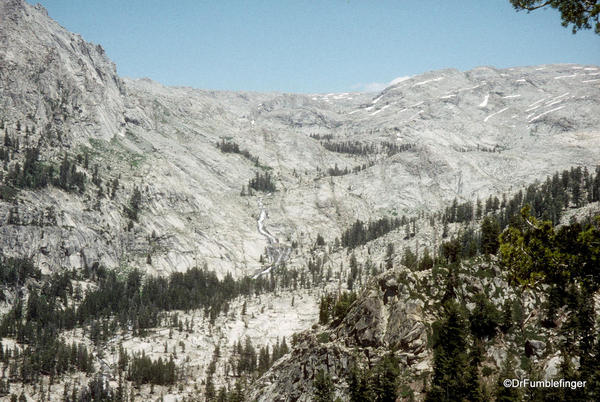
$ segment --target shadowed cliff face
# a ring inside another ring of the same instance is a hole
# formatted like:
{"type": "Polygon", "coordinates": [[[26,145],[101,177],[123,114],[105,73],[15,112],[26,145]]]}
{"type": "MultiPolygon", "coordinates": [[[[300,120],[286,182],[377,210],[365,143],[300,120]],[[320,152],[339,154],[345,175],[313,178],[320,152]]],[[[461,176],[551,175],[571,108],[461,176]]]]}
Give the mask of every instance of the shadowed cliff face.
{"type": "Polygon", "coordinates": [[[259,216],[258,196],[263,196],[269,230],[285,247],[298,243],[287,263],[302,263],[304,250],[312,244],[319,231],[331,242],[358,217],[365,221],[383,216],[431,212],[453,199],[474,201],[479,197],[518,190],[523,185],[558,170],[575,165],[595,166],[600,149],[600,69],[594,66],[554,65],[500,69],[485,67],[466,72],[443,70],[412,77],[377,93],[301,94],[225,92],[166,87],[147,79],[120,79],[101,47],[87,43],[49,18],[43,8],[18,1],[1,1],[0,6],[0,115],[10,136],[22,139],[12,163],[23,161],[25,147],[40,146],[41,160],[58,167],[65,153],[72,157],[89,153],[91,166],[84,171],[88,184],[82,194],[67,193],[52,186],[36,191],[22,190],[17,199],[22,224],[7,224],[10,204],[0,201],[2,249],[13,255],[32,255],[49,271],[58,266],[79,268],[96,262],[109,266],[137,266],[153,273],[165,273],[207,263],[211,269],[243,275],[265,268],[260,261],[268,240],[256,230],[259,216]],[[257,172],[271,173],[277,190],[274,194],[239,195],[257,172]],[[141,190],[139,220],[130,224],[126,212],[135,187],[141,190]],[[30,222],[48,208],[53,208],[58,219],[41,230],[30,222]],[[259,162],[239,154],[221,152],[215,145],[223,139],[234,142],[259,162]],[[350,143],[367,149],[362,153],[336,152],[336,146],[350,143]],[[352,173],[333,177],[327,172],[336,166],[352,173]],[[101,185],[92,184],[93,166],[97,164],[101,185]],[[16,129],[17,123],[35,130],[28,135],[16,129]]]}

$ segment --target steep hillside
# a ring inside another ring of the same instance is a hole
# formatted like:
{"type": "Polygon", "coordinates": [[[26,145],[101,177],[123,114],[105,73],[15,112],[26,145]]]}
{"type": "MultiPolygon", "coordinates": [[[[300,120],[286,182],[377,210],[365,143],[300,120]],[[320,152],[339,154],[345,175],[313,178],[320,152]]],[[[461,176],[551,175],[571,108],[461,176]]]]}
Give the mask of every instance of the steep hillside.
{"type": "MultiPolygon", "coordinates": [[[[0,359],[5,367],[0,383],[0,398],[22,395],[30,400],[145,399],[163,397],[167,400],[208,399],[308,400],[333,396],[373,400],[375,389],[422,400],[439,386],[438,331],[454,316],[468,344],[461,344],[459,364],[470,364],[469,379],[480,382],[485,397],[496,397],[494,385],[502,373],[555,377],[562,361],[573,362],[575,377],[591,376],[578,371],[600,343],[584,337],[598,334],[596,324],[574,323],[575,312],[598,303],[598,287],[587,287],[582,271],[570,266],[582,256],[551,249],[567,243],[583,253],[596,234],[600,193],[600,67],[569,64],[507,68],[480,67],[470,71],[439,70],[397,81],[379,93],[302,94],[215,91],[165,86],[151,80],[121,78],[100,45],[90,44],[49,18],[44,9],[21,0],[0,0],[0,359]],[[528,223],[547,235],[554,224],[569,228],[546,247],[570,270],[555,266],[560,275],[549,274],[533,263],[521,272],[497,246],[503,229],[522,241],[528,223]],[[498,324],[484,335],[470,323],[481,318],[498,324]],[[509,350],[525,351],[527,359],[505,359],[509,350]],[[490,317],[475,316],[481,306],[490,317]]],[[[598,262],[592,249],[582,265],[598,262]]],[[[598,306],[587,315],[597,321],[598,306]]]]}
{"type": "MultiPolygon", "coordinates": [[[[49,19],[44,10],[19,1],[3,1],[0,28],[1,92],[3,131],[20,141],[12,160],[22,162],[26,148],[38,144],[41,160],[53,163],[57,171],[65,152],[71,157],[90,155],[89,167],[83,170],[88,186],[77,194],[60,193],[51,188],[19,192],[19,210],[22,221],[20,226],[3,225],[4,239],[15,239],[2,247],[15,255],[37,255],[42,247],[47,251],[39,263],[55,266],[80,267],[98,262],[106,266],[133,265],[152,272],[173,272],[207,262],[217,273],[232,272],[237,276],[261,270],[260,257],[268,243],[257,230],[260,192],[248,197],[240,194],[257,172],[270,172],[277,191],[263,198],[270,228],[283,246],[312,243],[316,232],[327,233],[331,241],[356,217],[364,219],[391,214],[412,214],[440,206],[454,198],[469,200],[519,188],[533,179],[572,165],[594,166],[599,149],[599,67],[566,65],[497,69],[485,67],[466,72],[442,70],[407,79],[376,94],[352,93],[323,95],[235,93],[164,87],[149,80],[121,80],[99,46],[90,45],[49,19]],[[50,237],[40,238],[42,231],[30,228],[31,216],[48,207],[54,208],[58,221],[44,230],[50,237]],[[132,229],[123,213],[136,187],[141,190],[140,214],[132,229]],[[236,143],[248,155],[222,152],[215,146],[223,140],[236,143]],[[94,164],[98,164],[101,186],[91,184],[94,164]],[[157,248],[146,240],[154,231],[160,240],[157,248]],[[336,167],[351,174],[329,176],[336,167]],[[47,245],[64,242],[64,252],[47,245]]],[[[2,203],[2,216],[8,217],[8,204],[2,203]]]]}

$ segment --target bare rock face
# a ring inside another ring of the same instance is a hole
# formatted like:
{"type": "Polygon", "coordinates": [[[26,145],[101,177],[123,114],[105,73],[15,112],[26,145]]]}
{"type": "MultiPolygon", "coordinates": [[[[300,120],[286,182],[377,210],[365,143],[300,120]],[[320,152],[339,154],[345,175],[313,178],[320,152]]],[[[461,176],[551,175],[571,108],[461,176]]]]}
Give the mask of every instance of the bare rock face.
{"type": "Polygon", "coordinates": [[[411,295],[409,291],[415,278],[406,267],[401,266],[379,275],[370,281],[341,323],[331,329],[307,331],[295,336],[292,352],[277,363],[253,385],[251,399],[264,401],[275,400],[312,400],[314,377],[319,370],[326,372],[335,380],[337,394],[343,400],[347,399],[347,381],[353,368],[358,367],[369,367],[376,362],[389,350],[395,350],[403,370],[411,370],[419,372],[430,370],[430,351],[426,350],[428,327],[433,318],[423,308],[423,301],[411,295]]]}
{"type": "Polygon", "coordinates": [[[422,301],[411,296],[409,291],[410,281],[400,283],[398,277],[407,278],[407,271],[401,268],[385,272],[379,276],[375,286],[369,287],[362,296],[353,309],[349,312],[335,332],[337,338],[345,339],[348,347],[383,347],[388,349],[399,350],[415,355],[421,352],[426,344],[427,338],[427,332],[426,319],[422,301]]]}
{"type": "Polygon", "coordinates": [[[0,105],[3,117],[13,123],[17,120],[30,122],[40,129],[53,128],[74,141],[90,138],[110,139],[116,134],[124,134],[123,104],[124,86],[117,74],[115,65],[107,57],[102,47],[86,42],[78,35],[70,33],[48,17],[47,13],[42,6],[32,6],[21,0],[0,1],[0,105]]]}
{"type": "MultiPolygon", "coordinates": [[[[394,84],[379,93],[305,94],[256,93],[169,88],[147,79],[120,79],[101,47],[87,42],[50,19],[43,8],[20,1],[0,1],[0,118],[6,123],[4,131],[19,139],[22,146],[12,163],[24,160],[23,148],[37,145],[43,135],[41,161],[59,166],[63,154],[88,153],[98,168],[103,187],[92,185],[93,167],[84,172],[89,186],[83,194],[67,193],[56,188],[20,191],[17,202],[22,223],[8,224],[10,204],[0,200],[0,248],[10,255],[35,256],[47,269],[78,268],[98,262],[109,267],[134,266],[151,273],[166,273],[205,264],[221,274],[229,272],[239,277],[265,268],[260,261],[269,242],[257,230],[260,196],[268,214],[267,226],[284,251],[295,243],[299,247],[287,258],[290,265],[305,263],[300,257],[319,232],[331,243],[357,218],[367,221],[384,216],[433,212],[450,200],[471,201],[493,194],[517,191],[532,181],[574,165],[593,167],[600,152],[600,68],[595,66],[555,65],[501,69],[482,67],[466,72],[451,69],[429,72],[394,84]],[[240,195],[257,172],[271,173],[277,189],[273,194],[240,195]],[[359,143],[373,150],[364,155],[335,152],[324,147],[324,137],[335,143],[359,143]],[[140,188],[142,195],[139,220],[132,225],[124,214],[134,188],[140,188]],[[259,163],[238,154],[222,153],[215,145],[223,140],[235,142],[259,163]],[[31,224],[50,207],[55,211],[56,222],[44,223],[43,231],[31,224]],[[332,177],[326,172],[337,165],[340,169],[362,167],[354,173],[332,177]],[[35,129],[32,135],[16,129],[17,123],[35,129]],[[387,152],[391,143],[405,147],[399,152],[387,152]],[[108,192],[117,180],[115,196],[108,192]]],[[[379,324],[373,334],[354,328],[358,343],[399,342],[386,331],[386,314],[397,307],[389,300],[383,305],[363,306],[379,324]]]]}
{"type": "Polygon", "coordinates": [[[337,382],[344,382],[354,364],[357,362],[357,356],[352,350],[336,343],[320,343],[314,334],[304,333],[297,335],[297,344],[293,351],[277,362],[266,374],[261,377],[253,388],[254,392],[249,400],[266,401],[313,401],[313,383],[316,375],[321,370],[327,373],[337,382]]]}
{"type": "Polygon", "coordinates": [[[546,343],[542,341],[536,340],[527,340],[525,343],[525,353],[527,357],[534,356],[538,357],[543,354],[546,348],[546,343]]]}

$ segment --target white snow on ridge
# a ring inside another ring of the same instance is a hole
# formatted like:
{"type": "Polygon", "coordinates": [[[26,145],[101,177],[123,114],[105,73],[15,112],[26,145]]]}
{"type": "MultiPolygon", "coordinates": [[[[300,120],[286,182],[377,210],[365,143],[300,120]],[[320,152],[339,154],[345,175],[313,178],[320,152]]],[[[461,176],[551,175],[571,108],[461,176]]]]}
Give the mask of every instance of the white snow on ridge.
{"type": "Polygon", "coordinates": [[[562,102],[566,99],[561,99],[545,104],[545,107],[553,106],[554,105],[562,102]]]}
{"type": "Polygon", "coordinates": [[[372,101],[372,104],[374,104],[378,102],[383,96],[383,94],[381,95],[372,101]]]}
{"type": "Polygon", "coordinates": [[[568,93],[570,92],[567,92],[550,100],[550,102],[553,102],[570,94],[568,93]]]}
{"type": "Polygon", "coordinates": [[[598,70],[598,68],[584,68],[585,71],[594,71],[598,70]]]}
{"type": "Polygon", "coordinates": [[[519,79],[517,80],[515,81],[517,82],[526,82],[526,79],[519,79]]]}
{"type": "Polygon", "coordinates": [[[530,123],[538,119],[547,114],[552,112],[557,111],[565,107],[564,105],[558,107],[542,113],[534,117],[530,120],[528,122],[530,123]]]}
{"type": "Polygon", "coordinates": [[[333,99],[337,99],[336,100],[340,99],[344,99],[348,97],[349,93],[344,93],[340,94],[333,96],[333,99]]]}
{"type": "Polygon", "coordinates": [[[424,101],[421,101],[415,104],[410,106],[411,107],[415,107],[420,105],[424,103],[424,101]]]}
{"type": "Polygon", "coordinates": [[[486,107],[488,103],[489,97],[489,92],[485,97],[481,104],[479,104],[479,107],[486,107]]]}
{"type": "Polygon", "coordinates": [[[501,97],[504,99],[514,98],[521,97],[521,95],[519,94],[515,94],[517,95],[512,95],[501,97]]]}
{"type": "Polygon", "coordinates": [[[413,78],[410,76],[405,76],[401,77],[398,77],[393,80],[389,83],[390,86],[395,85],[410,79],[411,78],[413,78]]]}
{"type": "Polygon", "coordinates": [[[414,84],[413,87],[420,86],[428,83],[433,82],[439,81],[444,79],[446,77],[439,77],[437,78],[436,78],[420,82],[414,84]]]}
{"type": "Polygon", "coordinates": [[[382,108],[377,110],[374,112],[370,114],[372,116],[377,114],[389,107],[390,106],[389,104],[382,107],[382,108]]]}
{"type": "Polygon", "coordinates": [[[360,111],[360,109],[358,109],[353,111],[352,111],[347,114],[350,115],[351,115],[360,111]]]}
{"type": "Polygon", "coordinates": [[[554,79],[555,79],[572,78],[578,76],[578,74],[574,74],[570,75],[566,75],[554,77],[554,79]]]}
{"type": "Polygon", "coordinates": [[[483,121],[486,122],[492,117],[501,113],[507,110],[509,108],[507,107],[505,108],[504,108],[499,111],[487,116],[483,121]]]}
{"type": "Polygon", "coordinates": [[[481,86],[482,85],[475,85],[477,86],[466,88],[462,88],[458,90],[459,92],[462,91],[466,91],[470,90],[475,89],[481,86]]]}
{"type": "Polygon", "coordinates": [[[451,94],[449,95],[448,95],[440,97],[440,99],[447,99],[458,96],[455,94],[451,94]]]}
{"type": "Polygon", "coordinates": [[[533,103],[528,106],[528,108],[533,107],[533,106],[538,104],[539,103],[543,102],[549,99],[551,97],[546,97],[548,98],[544,98],[533,103]]]}
{"type": "Polygon", "coordinates": [[[559,96],[549,100],[545,105],[546,107],[551,106],[555,104],[559,103],[565,100],[566,99],[561,99],[570,94],[567,92],[559,96]]]}
{"type": "Polygon", "coordinates": [[[600,81],[600,79],[593,79],[589,80],[585,80],[581,82],[584,83],[595,82],[600,81]]]}

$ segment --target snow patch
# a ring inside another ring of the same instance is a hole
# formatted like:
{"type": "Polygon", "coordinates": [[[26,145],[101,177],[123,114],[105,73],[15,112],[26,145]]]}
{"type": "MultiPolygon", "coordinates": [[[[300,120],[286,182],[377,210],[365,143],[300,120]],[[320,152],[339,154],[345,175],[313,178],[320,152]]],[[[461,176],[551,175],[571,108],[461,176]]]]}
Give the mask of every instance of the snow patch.
{"type": "Polygon", "coordinates": [[[547,114],[552,112],[557,111],[565,107],[564,105],[542,113],[536,116],[527,122],[529,122],[530,123],[538,119],[547,114]]]}
{"type": "Polygon", "coordinates": [[[383,94],[381,95],[372,101],[372,104],[376,104],[383,96],[383,94]]]}
{"type": "Polygon", "coordinates": [[[569,92],[567,92],[563,94],[550,100],[550,101],[545,104],[546,107],[551,106],[558,103],[559,103],[566,99],[561,99],[563,98],[568,95],[569,95],[569,92]]]}
{"type": "Polygon", "coordinates": [[[479,107],[486,107],[488,103],[489,98],[489,94],[486,94],[486,95],[484,99],[479,105],[479,107]]]}
{"type": "Polygon", "coordinates": [[[578,74],[574,74],[570,75],[566,75],[554,77],[554,79],[555,79],[572,78],[578,76],[578,74]]]}
{"type": "Polygon", "coordinates": [[[522,96],[519,94],[517,94],[515,95],[504,96],[503,99],[515,98],[520,97],[522,96]]]}
{"type": "Polygon", "coordinates": [[[545,107],[553,106],[554,105],[560,103],[564,101],[564,99],[561,99],[545,104],[545,107]]]}
{"type": "Polygon", "coordinates": [[[389,83],[390,86],[392,86],[400,83],[410,79],[412,77],[410,76],[404,76],[396,78],[389,83]]]}
{"type": "Polygon", "coordinates": [[[333,96],[333,99],[339,100],[340,99],[346,99],[348,94],[349,93],[343,93],[341,94],[340,94],[333,96]]]}
{"type": "Polygon", "coordinates": [[[570,92],[567,92],[550,100],[550,102],[553,102],[570,94],[568,93],[570,92]]]}
{"type": "Polygon", "coordinates": [[[533,107],[533,106],[538,104],[539,103],[543,102],[549,99],[551,97],[548,97],[544,98],[533,103],[528,106],[528,108],[533,107]]]}
{"type": "Polygon", "coordinates": [[[600,79],[592,79],[590,80],[585,80],[581,82],[583,83],[587,83],[600,81],[600,79]]]}
{"type": "Polygon", "coordinates": [[[492,117],[501,113],[507,110],[509,108],[507,107],[505,108],[504,108],[499,111],[487,116],[483,121],[486,122],[492,117]]]}
{"type": "Polygon", "coordinates": [[[472,90],[477,88],[481,86],[482,85],[477,85],[473,87],[463,88],[462,88],[458,90],[459,92],[464,91],[472,90]]]}
{"type": "Polygon", "coordinates": [[[433,82],[439,81],[444,79],[446,77],[440,77],[436,78],[424,81],[419,82],[414,84],[413,87],[424,85],[428,83],[433,82]]]}
{"type": "Polygon", "coordinates": [[[377,110],[369,115],[371,115],[371,116],[375,115],[389,107],[390,106],[389,104],[384,106],[381,109],[377,110]]]}

